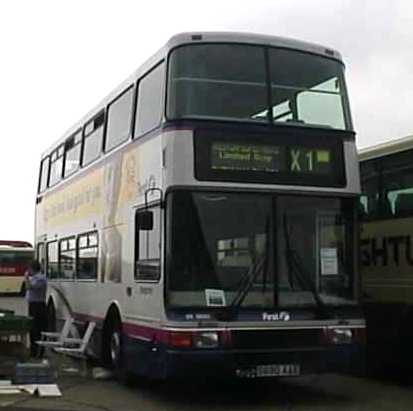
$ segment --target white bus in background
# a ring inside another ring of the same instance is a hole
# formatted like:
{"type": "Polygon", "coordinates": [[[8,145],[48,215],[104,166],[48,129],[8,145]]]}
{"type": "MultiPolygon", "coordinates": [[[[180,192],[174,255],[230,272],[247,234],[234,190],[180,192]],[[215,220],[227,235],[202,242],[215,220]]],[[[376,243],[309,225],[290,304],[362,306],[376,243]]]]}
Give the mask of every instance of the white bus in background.
{"type": "Polygon", "coordinates": [[[363,367],[365,324],[359,304],[359,275],[357,269],[357,212],[359,180],[355,142],[344,79],[344,67],[339,53],[328,48],[284,38],[234,33],[188,33],[177,35],[42,155],[36,210],[36,244],[38,257],[44,261],[49,279],[48,313],[51,324],[70,313],[80,324],[92,320],[98,322],[92,345],[93,353],[118,371],[160,378],[179,376],[231,376],[245,378],[294,375],[330,371],[356,371],[363,367]]]}
{"type": "Polygon", "coordinates": [[[26,271],[30,266],[34,257],[34,250],[31,244],[25,241],[0,240],[0,293],[18,293],[21,295],[25,295],[25,286],[24,275],[26,271]]]}
{"type": "Polygon", "coordinates": [[[411,351],[413,340],[412,324],[413,320],[413,147],[413,136],[409,136],[363,149],[359,151],[362,194],[360,201],[360,214],[362,223],[361,240],[361,267],[364,301],[368,322],[368,342],[369,350],[372,354],[372,364],[378,356],[388,372],[389,366],[396,366],[399,371],[401,366],[410,376],[413,368],[413,358],[411,351]]]}

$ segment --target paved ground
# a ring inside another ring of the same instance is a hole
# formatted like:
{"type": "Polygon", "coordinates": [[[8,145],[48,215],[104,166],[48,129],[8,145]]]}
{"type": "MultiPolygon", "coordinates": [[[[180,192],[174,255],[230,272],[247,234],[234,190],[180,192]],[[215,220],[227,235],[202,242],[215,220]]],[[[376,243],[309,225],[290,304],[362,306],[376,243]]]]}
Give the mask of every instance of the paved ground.
{"type": "Polygon", "coordinates": [[[342,377],[334,375],[319,377],[312,377],[280,382],[237,382],[220,384],[214,383],[172,383],[154,386],[136,384],[127,387],[120,385],[113,381],[96,381],[91,379],[73,378],[61,379],[60,386],[63,393],[63,398],[51,399],[18,396],[0,399],[0,405],[11,407],[22,407],[42,409],[95,411],[100,410],[126,411],[145,410],[172,410],[176,411],[197,410],[242,410],[318,410],[369,410],[373,411],[388,410],[411,410],[413,406],[413,393],[411,387],[401,387],[387,383],[342,377]]]}
{"type": "MultiPolygon", "coordinates": [[[[61,376],[58,381],[63,397],[56,399],[37,398],[29,395],[0,396],[0,409],[23,410],[35,409],[50,410],[112,411],[158,410],[167,411],[206,410],[210,411],[285,410],[327,411],[336,410],[356,411],[407,410],[413,409],[413,387],[408,385],[399,385],[395,382],[356,378],[334,375],[327,375],[276,381],[237,381],[222,383],[208,381],[200,382],[187,381],[159,384],[144,383],[138,381],[128,387],[111,380],[102,381],[78,376],[61,376]]],[[[24,301],[20,298],[10,298],[0,297],[0,307],[15,309],[17,313],[26,311],[24,301]]]]}

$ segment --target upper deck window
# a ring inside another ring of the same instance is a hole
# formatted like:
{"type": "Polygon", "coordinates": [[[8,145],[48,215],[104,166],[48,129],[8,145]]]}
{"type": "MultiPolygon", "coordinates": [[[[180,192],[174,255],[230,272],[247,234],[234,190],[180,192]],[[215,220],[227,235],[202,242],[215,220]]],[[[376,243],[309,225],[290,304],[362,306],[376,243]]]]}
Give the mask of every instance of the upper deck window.
{"type": "Polygon", "coordinates": [[[45,158],[44,158],[41,163],[40,177],[39,192],[43,192],[47,187],[48,182],[49,170],[50,161],[50,157],[49,156],[45,158]]]}
{"type": "Polygon", "coordinates": [[[155,128],[160,123],[162,115],[162,94],[165,68],[163,63],[161,63],[140,80],[138,87],[138,97],[136,111],[135,138],[155,128]]]}
{"type": "Polygon", "coordinates": [[[130,87],[113,102],[110,105],[108,109],[108,120],[106,138],[105,147],[105,151],[108,151],[125,141],[129,138],[131,131],[132,108],[134,87],[130,87]]]}
{"type": "Polygon", "coordinates": [[[318,126],[339,129],[351,129],[350,118],[343,76],[343,65],[332,59],[293,50],[269,48],[267,60],[266,48],[259,46],[232,44],[200,44],[179,47],[172,52],[169,61],[169,73],[167,117],[171,119],[191,118],[257,122],[270,122],[304,126],[318,126]]]}
{"type": "Polygon", "coordinates": [[[66,177],[73,173],[78,169],[80,164],[81,146],[81,129],[76,134],[69,138],[65,143],[65,152],[64,173],[64,177],[66,177]]]}
{"type": "Polygon", "coordinates": [[[360,201],[360,206],[361,218],[369,220],[379,220],[390,219],[399,217],[404,218],[413,215],[413,167],[411,161],[413,150],[408,150],[360,162],[360,171],[362,194],[360,201]]]}
{"type": "Polygon", "coordinates": [[[342,79],[342,67],[334,60],[299,52],[294,52],[287,50],[272,49],[269,51],[270,65],[271,91],[271,105],[274,122],[289,122],[332,127],[336,129],[346,129],[343,106],[344,86],[342,79]]]}
{"type": "Polygon", "coordinates": [[[63,155],[64,153],[63,146],[60,146],[59,148],[54,151],[51,155],[50,173],[49,180],[49,186],[51,186],[55,184],[60,181],[62,177],[63,163],[63,155]]]}
{"type": "Polygon", "coordinates": [[[82,165],[86,165],[90,163],[94,160],[100,155],[102,147],[103,127],[105,119],[103,110],[95,118],[85,125],[84,132],[84,143],[83,152],[82,165]]]}
{"type": "Polygon", "coordinates": [[[199,118],[236,119],[260,122],[266,121],[267,117],[258,114],[265,112],[268,106],[267,97],[264,47],[219,44],[221,45],[214,45],[184,46],[177,49],[172,53],[170,60],[168,102],[167,117],[172,118],[199,118]]]}

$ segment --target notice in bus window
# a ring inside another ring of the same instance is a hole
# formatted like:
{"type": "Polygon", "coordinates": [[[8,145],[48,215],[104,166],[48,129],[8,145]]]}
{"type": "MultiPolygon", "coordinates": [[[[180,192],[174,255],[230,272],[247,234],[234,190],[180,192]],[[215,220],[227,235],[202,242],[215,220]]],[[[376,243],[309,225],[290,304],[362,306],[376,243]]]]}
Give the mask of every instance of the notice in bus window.
{"type": "Polygon", "coordinates": [[[224,291],[223,290],[215,289],[205,289],[206,305],[212,307],[221,307],[226,306],[225,295],[224,291]]]}
{"type": "Polygon", "coordinates": [[[338,266],[337,249],[335,248],[321,248],[320,254],[321,260],[321,275],[338,275],[338,266]]]}

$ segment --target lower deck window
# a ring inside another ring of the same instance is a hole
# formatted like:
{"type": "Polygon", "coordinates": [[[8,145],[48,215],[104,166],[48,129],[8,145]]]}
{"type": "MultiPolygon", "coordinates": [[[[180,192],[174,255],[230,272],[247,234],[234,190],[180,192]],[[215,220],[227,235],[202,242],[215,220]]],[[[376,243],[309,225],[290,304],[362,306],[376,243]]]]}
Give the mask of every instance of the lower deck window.
{"type": "Polygon", "coordinates": [[[80,235],[78,238],[78,248],[77,271],[77,279],[97,280],[98,264],[98,241],[97,232],[80,235]]]}
{"type": "Polygon", "coordinates": [[[52,241],[54,242],[49,242],[47,245],[47,268],[46,273],[48,278],[52,279],[56,279],[59,277],[58,256],[58,245],[57,241],[52,241]]]}
{"type": "Polygon", "coordinates": [[[72,238],[66,239],[60,241],[59,257],[60,275],[61,278],[67,280],[73,280],[75,276],[76,248],[75,238],[73,236],[72,238]]]}

